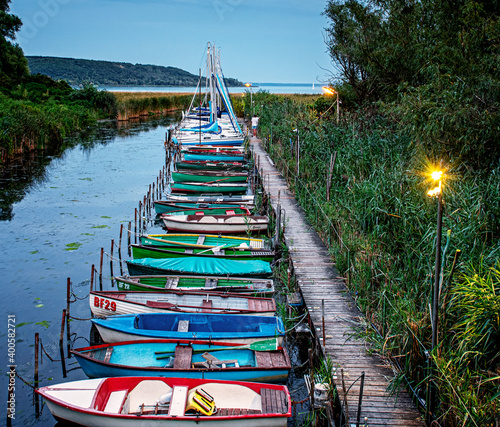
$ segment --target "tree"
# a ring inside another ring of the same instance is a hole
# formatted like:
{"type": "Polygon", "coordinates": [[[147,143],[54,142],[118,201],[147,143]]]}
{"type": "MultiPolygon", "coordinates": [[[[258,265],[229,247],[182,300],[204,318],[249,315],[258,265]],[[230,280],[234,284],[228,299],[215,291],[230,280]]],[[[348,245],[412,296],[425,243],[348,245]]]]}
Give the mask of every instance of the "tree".
{"type": "Polygon", "coordinates": [[[0,87],[4,87],[9,89],[15,84],[20,82],[24,78],[29,75],[28,63],[21,48],[16,44],[12,42],[15,40],[15,33],[19,31],[22,25],[22,22],[19,17],[8,13],[10,8],[9,5],[12,0],[0,0],[0,87]]]}

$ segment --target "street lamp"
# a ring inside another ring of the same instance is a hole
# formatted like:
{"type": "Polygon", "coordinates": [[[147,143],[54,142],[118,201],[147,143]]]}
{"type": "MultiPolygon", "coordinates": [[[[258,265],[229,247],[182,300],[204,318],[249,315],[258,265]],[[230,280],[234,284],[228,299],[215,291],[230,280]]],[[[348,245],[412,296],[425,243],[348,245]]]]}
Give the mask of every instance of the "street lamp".
{"type": "MultiPolygon", "coordinates": [[[[439,286],[441,271],[441,252],[442,218],[443,208],[442,189],[443,171],[439,170],[436,170],[430,173],[431,179],[437,184],[434,188],[428,191],[427,195],[430,197],[437,197],[438,201],[437,224],[436,249],[435,264],[435,272],[432,305],[431,321],[432,331],[432,337],[431,350],[435,349],[437,345],[438,329],[438,314],[439,292],[439,286]]],[[[434,386],[430,385],[429,388],[429,395],[428,404],[431,408],[427,408],[428,420],[430,420],[429,416],[433,413],[435,390],[434,386]]]]}
{"type": "Polygon", "coordinates": [[[337,91],[333,88],[325,86],[322,87],[322,88],[325,93],[325,94],[332,95],[337,95],[336,102],[336,106],[337,110],[336,115],[337,113],[337,126],[339,123],[339,92],[337,91]]]}
{"type": "Polygon", "coordinates": [[[245,83],[245,86],[248,88],[250,88],[251,98],[251,113],[252,117],[254,115],[253,106],[253,101],[252,88],[252,84],[250,83],[245,83]]]}

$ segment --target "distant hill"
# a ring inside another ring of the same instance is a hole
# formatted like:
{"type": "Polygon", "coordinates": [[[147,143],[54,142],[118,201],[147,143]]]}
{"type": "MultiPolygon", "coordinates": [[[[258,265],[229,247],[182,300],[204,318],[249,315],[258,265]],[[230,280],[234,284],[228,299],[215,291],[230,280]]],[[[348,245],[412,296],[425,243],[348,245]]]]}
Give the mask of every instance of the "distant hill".
{"type": "MultiPolygon", "coordinates": [[[[64,80],[71,85],[77,85],[87,82],[100,85],[140,86],[144,85],[153,86],[196,86],[199,76],[178,68],[153,65],[148,65],[92,60],[39,56],[26,56],[31,74],[44,74],[56,80],[64,80]]],[[[231,86],[244,86],[238,79],[226,78],[226,85],[231,86]]]]}

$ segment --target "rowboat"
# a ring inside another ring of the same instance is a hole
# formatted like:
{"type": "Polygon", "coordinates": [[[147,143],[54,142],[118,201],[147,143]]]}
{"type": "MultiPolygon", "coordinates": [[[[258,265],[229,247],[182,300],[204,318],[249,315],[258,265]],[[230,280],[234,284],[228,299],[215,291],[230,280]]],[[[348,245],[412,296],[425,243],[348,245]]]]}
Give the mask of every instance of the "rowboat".
{"type": "Polygon", "coordinates": [[[170,233],[166,234],[152,234],[140,236],[140,244],[163,247],[175,247],[196,248],[207,249],[221,246],[226,249],[230,248],[243,249],[270,249],[269,244],[266,240],[258,238],[251,238],[238,236],[199,234],[181,234],[170,233]]]}
{"type": "Polygon", "coordinates": [[[234,205],[226,208],[222,207],[218,207],[190,209],[181,209],[172,211],[162,214],[162,216],[167,215],[251,215],[248,207],[234,205]]]}
{"type": "Polygon", "coordinates": [[[210,184],[209,183],[185,182],[180,183],[178,182],[171,182],[170,185],[171,191],[175,193],[212,193],[244,193],[248,190],[248,186],[246,183],[240,184],[236,183],[232,183],[218,182],[210,184]]]}
{"type": "Polygon", "coordinates": [[[186,152],[191,153],[210,153],[237,154],[244,155],[247,150],[243,147],[239,146],[233,147],[228,146],[212,145],[205,145],[200,147],[195,146],[183,147],[181,148],[181,152],[186,153],[186,152]]]}
{"type": "Polygon", "coordinates": [[[174,216],[161,216],[166,228],[171,231],[182,231],[196,233],[211,233],[234,234],[252,232],[259,232],[267,230],[269,219],[267,216],[249,216],[227,215],[178,215],[174,216]]]}
{"type": "Polygon", "coordinates": [[[180,161],[175,163],[175,169],[179,171],[184,170],[203,170],[207,171],[214,170],[220,170],[243,171],[251,168],[251,165],[246,162],[217,161],[180,161]]]}
{"type": "Polygon", "coordinates": [[[99,345],[71,350],[86,375],[91,378],[125,376],[152,376],[231,380],[277,383],[286,383],[291,365],[287,350],[277,347],[275,339],[259,341],[249,345],[230,343],[214,343],[209,341],[159,340],[133,341],[99,345]]]}
{"type": "Polygon", "coordinates": [[[118,289],[122,291],[135,290],[143,291],[148,290],[162,291],[171,289],[190,290],[215,290],[221,292],[229,292],[248,293],[254,295],[272,295],[274,292],[274,285],[273,280],[269,279],[245,278],[203,276],[177,276],[167,275],[165,276],[121,276],[115,277],[118,289]]]}
{"type": "Polygon", "coordinates": [[[291,417],[291,397],[285,385],[234,381],[210,380],[185,378],[137,377],[115,377],[80,380],[42,387],[36,390],[44,399],[55,420],[93,427],[146,427],[167,425],[175,427],[206,425],[211,426],[219,426],[223,423],[245,427],[283,427],[287,425],[287,418],[291,417]]]}
{"type": "Polygon", "coordinates": [[[126,261],[128,269],[130,275],[166,275],[170,274],[179,275],[225,276],[246,277],[270,277],[272,273],[270,263],[259,260],[230,260],[218,258],[210,258],[190,257],[163,259],[145,258],[129,260],[126,261]]]}
{"type": "Polygon", "coordinates": [[[180,247],[163,247],[150,245],[130,244],[133,258],[155,258],[159,259],[172,258],[176,258],[188,256],[207,258],[221,258],[239,260],[263,260],[268,262],[272,262],[275,255],[275,251],[264,249],[248,249],[229,248],[227,249],[222,246],[205,249],[180,247]]]}
{"type": "Polygon", "coordinates": [[[244,204],[249,203],[254,204],[255,195],[224,195],[221,193],[217,194],[207,194],[195,195],[187,196],[189,195],[184,195],[166,194],[166,201],[171,202],[179,202],[202,203],[213,203],[217,202],[226,203],[233,203],[244,204]]]}
{"type": "Polygon", "coordinates": [[[221,161],[240,162],[245,160],[245,156],[240,154],[216,153],[193,153],[183,153],[183,161],[217,161],[215,162],[221,161]]]}
{"type": "Polygon", "coordinates": [[[189,339],[209,340],[216,342],[238,342],[244,344],[248,344],[265,339],[277,338],[279,346],[282,346],[285,332],[284,324],[280,317],[274,316],[264,316],[229,314],[191,313],[142,313],[138,314],[113,316],[101,319],[91,319],[104,342],[109,343],[124,341],[152,339],[189,339]]]}
{"type": "Polygon", "coordinates": [[[168,213],[173,211],[186,210],[200,209],[221,208],[229,209],[237,207],[242,208],[253,209],[254,207],[253,203],[222,203],[218,202],[204,203],[176,202],[169,202],[160,200],[156,200],[154,203],[155,210],[157,214],[168,213]]]}
{"type": "Polygon", "coordinates": [[[212,313],[245,314],[272,316],[276,310],[276,304],[273,298],[254,297],[241,294],[223,293],[212,291],[202,291],[165,290],[161,292],[145,291],[91,291],[89,295],[89,303],[92,314],[98,317],[114,315],[140,313],[174,313],[178,312],[195,313],[212,313]]]}
{"type": "Polygon", "coordinates": [[[237,182],[247,182],[248,178],[248,172],[234,172],[220,171],[186,172],[174,171],[171,175],[173,182],[200,182],[209,183],[226,182],[230,183],[237,182]]]}

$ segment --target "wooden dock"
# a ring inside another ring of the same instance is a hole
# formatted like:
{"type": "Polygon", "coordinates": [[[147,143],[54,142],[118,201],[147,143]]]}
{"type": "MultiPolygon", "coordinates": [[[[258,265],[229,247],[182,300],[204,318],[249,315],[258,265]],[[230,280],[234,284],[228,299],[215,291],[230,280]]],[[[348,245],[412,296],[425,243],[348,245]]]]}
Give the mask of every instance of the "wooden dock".
{"type": "Polygon", "coordinates": [[[277,208],[279,192],[280,196],[279,204],[286,214],[285,242],[289,249],[294,272],[316,333],[325,354],[331,358],[337,368],[337,377],[336,384],[343,410],[348,413],[349,425],[356,426],[360,387],[360,380],[356,381],[364,371],[365,377],[360,416],[360,426],[364,426],[366,417],[367,426],[399,426],[403,427],[426,426],[418,410],[406,391],[402,389],[397,396],[390,396],[387,392],[389,381],[394,375],[391,369],[380,357],[366,354],[369,344],[365,341],[354,337],[356,325],[361,327],[364,315],[356,308],[355,302],[346,291],[344,280],[339,276],[334,263],[321,239],[305,218],[305,214],[290,191],[285,180],[269,159],[258,138],[250,138],[250,146],[259,162],[265,192],[269,194],[273,208],[277,208]],[[343,368],[346,391],[355,382],[345,397],[340,376],[343,368]],[[325,317],[325,343],[323,343],[323,335],[322,306],[323,302],[325,317]]]}

